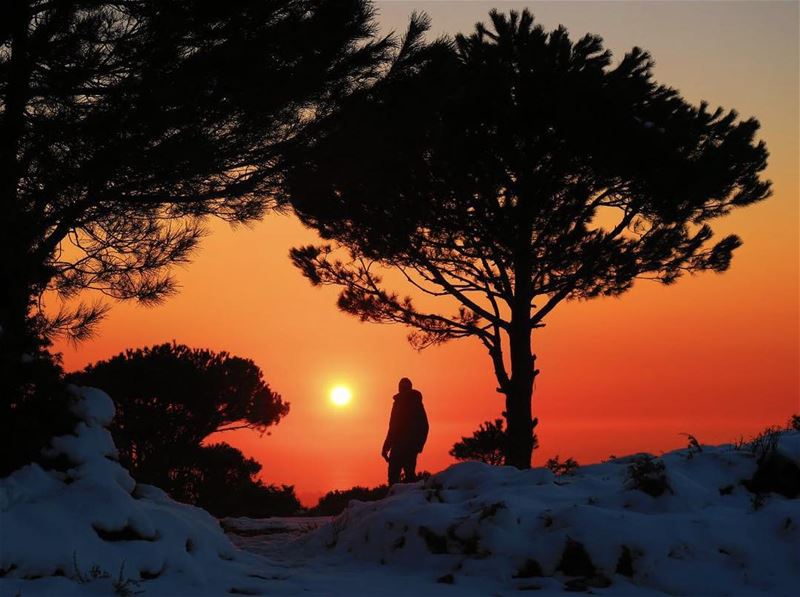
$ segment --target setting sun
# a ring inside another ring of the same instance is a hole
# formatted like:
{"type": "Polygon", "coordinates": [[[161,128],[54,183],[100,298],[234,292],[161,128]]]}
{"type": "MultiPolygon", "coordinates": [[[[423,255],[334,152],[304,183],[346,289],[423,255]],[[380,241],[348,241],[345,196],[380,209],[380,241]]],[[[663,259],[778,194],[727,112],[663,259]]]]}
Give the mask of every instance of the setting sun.
{"type": "Polygon", "coordinates": [[[352,397],[352,393],[347,387],[343,386],[336,386],[331,390],[330,394],[330,398],[331,402],[337,406],[344,406],[350,403],[352,397]]]}

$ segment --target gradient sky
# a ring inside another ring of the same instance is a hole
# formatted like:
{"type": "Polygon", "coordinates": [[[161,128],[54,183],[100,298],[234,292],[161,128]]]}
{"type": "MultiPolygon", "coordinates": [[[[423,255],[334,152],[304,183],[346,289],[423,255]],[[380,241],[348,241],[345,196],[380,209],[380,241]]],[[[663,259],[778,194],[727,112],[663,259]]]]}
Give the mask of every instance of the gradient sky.
{"type": "MultiPolygon", "coordinates": [[[[557,453],[584,463],[635,451],[662,452],[685,444],[684,431],[707,443],[728,441],[784,421],[800,408],[800,360],[798,202],[798,98],[798,2],[378,2],[382,29],[401,31],[411,11],[425,11],[433,18],[433,35],[469,30],[495,6],[502,9],[530,7],[537,20],[549,29],[564,23],[574,39],[588,31],[602,35],[617,58],[635,44],[650,50],[656,61],[655,78],[680,90],[692,102],[706,101],[758,117],[771,155],[767,175],[774,183],[774,197],[717,222],[717,234],[738,233],[744,241],[727,273],[684,278],[671,288],[641,281],[622,298],[561,305],[533,337],[541,373],[533,400],[541,447],[534,455],[535,466],[557,453]]],[[[176,271],[182,291],[155,309],[117,304],[94,338],[75,347],[58,342],[68,371],[129,348],[173,340],[251,358],[262,368],[270,385],[291,403],[291,414],[267,436],[238,431],[223,438],[262,463],[265,482],[294,484],[302,501],[309,504],[327,490],[385,482],[385,466],[379,454],[398,378],[407,375],[424,394],[432,431],[419,468],[436,471],[452,462],[446,451],[463,435],[469,435],[483,420],[498,417],[503,407],[486,353],[477,339],[462,340],[418,353],[406,343],[406,328],[362,323],[336,310],[336,288],[313,288],[289,262],[288,249],[317,239],[291,216],[272,215],[253,227],[233,229],[215,221],[192,264],[176,271]],[[328,401],[328,391],[336,384],[347,384],[355,394],[350,408],[335,408],[328,401]]]]}

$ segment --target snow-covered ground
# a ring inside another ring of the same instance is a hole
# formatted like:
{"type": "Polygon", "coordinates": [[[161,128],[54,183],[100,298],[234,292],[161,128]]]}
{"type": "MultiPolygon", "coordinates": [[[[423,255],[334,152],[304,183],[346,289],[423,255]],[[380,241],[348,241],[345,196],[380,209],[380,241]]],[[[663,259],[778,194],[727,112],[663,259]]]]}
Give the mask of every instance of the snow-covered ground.
{"type": "Polygon", "coordinates": [[[423,482],[396,486],[384,501],[352,504],[337,518],[222,519],[222,525],[202,510],[175,502],[155,488],[136,484],[113,458],[115,450],[105,426],[113,415],[113,405],[101,391],[82,389],[74,409],[84,419],[74,435],[53,439],[53,450],[69,457],[75,466],[65,474],[48,472],[33,464],[0,481],[1,532],[0,595],[127,595],[140,590],[145,595],[513,595],[532,590],[538,595],[562,595],[565,590],[604,595],[795,595],[800,584],[800,499],[766,491],[770,488],[792,493],[800,460],[800,432],[783,432],[756,446],[708,446],[671,452],[658,459],[635,455],[577,469],[572,475],[556,476],[546,469],[523,471],[474,463],[457,464],[423,482]],[[765,450],[779,454],[776,466],[759,471],[758,455],[765,450]]]}

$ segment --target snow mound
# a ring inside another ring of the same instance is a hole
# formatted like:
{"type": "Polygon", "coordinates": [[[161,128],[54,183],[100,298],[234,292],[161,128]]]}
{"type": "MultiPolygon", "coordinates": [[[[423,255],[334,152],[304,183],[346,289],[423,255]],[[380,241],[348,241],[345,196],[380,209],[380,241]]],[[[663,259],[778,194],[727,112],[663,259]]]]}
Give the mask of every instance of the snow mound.
{"type": "Polygon", "coordinates": [[[49,471],[33,463],[0,480],[0,594],[48,595],[131,594],[144,590],[149,595],[180,595],[265,594],[266,582],[254,573],[257,559],[234,548],[215,519],[202,509],[173,501],[162,490],[136,483],[116,459],[117,452],[107,427],[114,415],[113,401],[99,389],[71,387],[75,396],[72,411],[81,419],[72,434],[53,438],[47,455],[68,460],[65,472],[49,471]]]}
{"type": "MultiPolygon", "coordinates": [[[[477,582],[493,579],[498,589],[592,590],[608,594],[735,595],[793,595],[800,584],[800,500],[775,493],[753,492],[750,480],[764,467],[748,447],[705,446],[671,452],[658,459],[641,454],[580,468],[572,475],[556,476],[544,468],[525,471],[470,462],[455,465],[421,483],[395,486],[388,497],[379,502],[354,502],[330,524],[300,540],[299,548],[312,553],[325,549],[375,563],[406,567],[467,592],[477,582]]],[[[776,452],[799,463],[800,432],[776,433],[776,452]]],[[[795,467],[793,480],[800,479],[795,467]]]]}

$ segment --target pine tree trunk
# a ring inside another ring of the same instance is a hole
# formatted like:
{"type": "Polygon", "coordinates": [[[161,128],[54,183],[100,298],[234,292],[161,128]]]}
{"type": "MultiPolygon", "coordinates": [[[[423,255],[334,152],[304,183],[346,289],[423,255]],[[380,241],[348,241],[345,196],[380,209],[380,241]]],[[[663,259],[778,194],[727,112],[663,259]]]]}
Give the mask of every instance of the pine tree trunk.
{"type": "MultiPolygon", "coordinates": [[[[18,398],[28,378],[29,359],[24,355],[32,355],[36,352],[37,346],[35,335],[30,328],[31,324],[28,317],[29,298],[24,291],[26,286],[17,280],[12,280],[3,290],[0,297],[0,396],[3,401],[12,402],[18,398]]],[[[8,276],[2,276],[4,283],[8,276]]]]}
{"type": "Polygon", "coordinates": [[[0,400],[9,403],[17,399],[25,377],[23,357],[29,349],[28,311],[30,304],[30,285],[26,283],[28,249],[27,236],[30,232],[18,202],[18,186],[20,178],[18,155],[25,128],[25,105],[29,97],[30,62],[28,55],[28,29],[31,17],[28,3],[14,3],[11,11],[7,14],[11,45],[6,82],[3,99],[4,108],[0,124],[0,211],[4,216],[4,224],[0,242],[0,353],[0,400]]]}
{"type": "Polygon", "coordinates": [[[511,365],[511,378],[506,390],[506,412],[508,444],[506,454],[505,464],[521,469],[530,469],[533,445],[532,395],[535,373],[534,366],[535,358],[531,350],[531,331],[527,320],[518,325],[513,324],[509,332],[511,365]]]}

